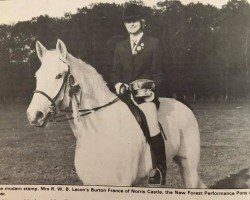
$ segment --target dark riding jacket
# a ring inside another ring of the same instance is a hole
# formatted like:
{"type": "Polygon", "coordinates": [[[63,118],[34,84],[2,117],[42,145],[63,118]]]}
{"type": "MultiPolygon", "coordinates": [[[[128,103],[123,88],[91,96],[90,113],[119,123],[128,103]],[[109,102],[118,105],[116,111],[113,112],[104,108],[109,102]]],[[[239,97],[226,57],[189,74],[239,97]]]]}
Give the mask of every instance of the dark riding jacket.
{"type": "Polygon", "coordinates": [[[155,38],[147,36],[144,34],[138,43],[136,50],[136,54],[132,55],[130,40],[129,38],[123,41],[119,42],[116,46],[114,56],[114,61],[113,68],[111,72],[110,82],[113,86],[119,82],[128,84],[138,79],[148,79],[153,80],[156,85],[156,88],[159,88],[162,81],[164,77],[162,68],[163,62],[162,63],[163,58],[159,40],[155,38]]]}

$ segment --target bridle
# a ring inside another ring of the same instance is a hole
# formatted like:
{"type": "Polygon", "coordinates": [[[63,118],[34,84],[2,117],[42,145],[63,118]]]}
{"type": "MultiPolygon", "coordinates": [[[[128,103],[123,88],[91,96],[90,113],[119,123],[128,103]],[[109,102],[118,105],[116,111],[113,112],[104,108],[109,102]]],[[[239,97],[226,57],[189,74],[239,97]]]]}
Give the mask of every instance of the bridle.
{"type": "MultiPolygon", "coordinates": [[[[70,76],[69,69],[68,72],[65,74],[63,82],[58,92],[55,96],[56,97],[51,98],[49,95],[44,92],[40,90],[37,90],[33,91],[33,94],[37,93],[42,95],[48,99],[51,103],[49,107],[50,109],[49,114],[50,112],[50,119],[51,121],[55,121],[56,115],[58,112],[57,106],[56,105],[56,101],[57,101],[60,94],[62,90],[64,90],[64,94],[65,96],[66,87],[68,80],[69,74],[70,76]]],[[[61,101],[58,104],[59,107],[62,102],[64,98],[64,96],[61,101]]]]}
{"type": "MultiPolygon", "coordinates": [[[[65,96],[67,85],[67,83],[70,87],[70,88],[74,87],[74,80],[73,76],[70,72],[70,65],[65,61],[61,59],[60,59],[63,63],[67,64],[68,68],[68,70],[64,77],[63,83],[62,84],[57,94],[52,98],[47,94],[44,92],[40,90],[37,90],[33,91],[33,94],[40,94],[47,98],[51,103],[50,108],[50,110],[48,116],[50,113],[50,119],[48,120],[55,122],[55,123],[58,122],[68,121],[69,120],[74,119],[74,117],[66,118],[67,119],[55,120],[58,118],[64,117],[66,112],[67,113],[72,113],[73,111],[68,109],[66,110],[59,110],[58,108],[61,104],[62,103],[65,96]],[[56,106],[56,102],[58,99],[62,90],[64,90],[64,92],[62,100],[56,106]],[[61,112],[65,113],[62,115],[56,115],[60,112],[61,112]]],[[[120,100],[119,97],[104,105],[92,108],[93,109],[83,109],[77,111],[82,114],[79,114],[79,116],[84,116],[92,113],[110,105],[120,100]]]]}

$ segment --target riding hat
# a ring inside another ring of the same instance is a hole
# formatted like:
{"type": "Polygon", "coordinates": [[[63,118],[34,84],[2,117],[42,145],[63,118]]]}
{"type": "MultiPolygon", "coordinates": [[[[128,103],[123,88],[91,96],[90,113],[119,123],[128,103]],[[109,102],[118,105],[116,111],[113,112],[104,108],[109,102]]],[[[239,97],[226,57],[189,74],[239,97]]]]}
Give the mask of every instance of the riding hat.
{"type": "Polygon", "coordinates": [[[138,5],[134,4],[130,4],[126,6],[123,12],[123,18],[122,18],[124,22],[129,22],[139,20],[143,18],[142,12],[140,7],[138,5]]]}

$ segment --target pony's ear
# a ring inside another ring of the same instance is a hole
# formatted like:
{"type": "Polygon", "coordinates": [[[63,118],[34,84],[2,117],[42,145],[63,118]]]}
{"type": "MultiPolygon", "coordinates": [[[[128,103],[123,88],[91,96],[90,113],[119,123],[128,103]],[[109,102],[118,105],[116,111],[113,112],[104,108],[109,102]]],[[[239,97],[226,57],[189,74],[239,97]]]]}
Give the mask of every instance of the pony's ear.
{"type": "Polygon", "coordinates": [[[67,49],[65,43],[64,45],[64,41],[63,43],[59,38],[57,41],[56,48],[56,50],[59,51],[63,58],[66,58],[67,53],[67,49]]]}
{"type": "Polygon", "coordinates": [[[36,49],[37,55],[41,61],[41,59],[42,59],[47,50],[46,47],[44,47],[38,40],[36,43],[36,49]]]}

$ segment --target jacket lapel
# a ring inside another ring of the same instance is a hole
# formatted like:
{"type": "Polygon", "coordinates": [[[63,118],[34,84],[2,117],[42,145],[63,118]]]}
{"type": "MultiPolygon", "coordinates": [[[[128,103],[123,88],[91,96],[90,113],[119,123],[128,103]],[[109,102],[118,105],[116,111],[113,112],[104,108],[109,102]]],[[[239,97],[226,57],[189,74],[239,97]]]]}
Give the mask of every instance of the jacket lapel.
{"type": "Polygon", "coordinates": [[[147,38],[144,34],[138,43],[137,48],[138,46],[142,47],[142,49],[138,51],[136,55],[132,55],[131,45],[130,42],[130,38],[127,39],[123,45],[123,55],[124,55],[123,59],[125,59],[124,62],[128,64],[125,66],[129,67],[126,69],[130,71],[133,73],[135,69],[134,62],[138,55],[140,58],[140,54],[148,47],[148,43],[147,38]]]}
{"type": "Polygon", "coordinates": [[[145,33],[144,33],[141,39],[140,39],[136,48],[137,54],[135,56],[141,53],[145,50],[145,47],[146,49],[148,45],[147,41],[147,37],[145,35],[145,33]]]}
{"type": "Polygon", "coordinates": [[[129,38],[128,38],[125,43],[124,47],[126,52],[132,54],[131,49],[131,47],[129,38]]]}
{"type": "Polygon", "coordinates": [[[134,57],[133,57],[131,48],[130,39],[128,38],[123,45],[123,55],[124,57],[122,58],[124,63],[127,63],[126,66],[131,69],[129,69],[127,70],[133,71],[133,61],[134,57]]]}

